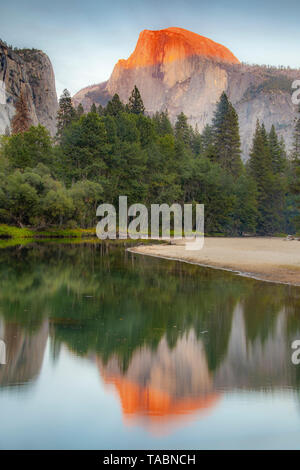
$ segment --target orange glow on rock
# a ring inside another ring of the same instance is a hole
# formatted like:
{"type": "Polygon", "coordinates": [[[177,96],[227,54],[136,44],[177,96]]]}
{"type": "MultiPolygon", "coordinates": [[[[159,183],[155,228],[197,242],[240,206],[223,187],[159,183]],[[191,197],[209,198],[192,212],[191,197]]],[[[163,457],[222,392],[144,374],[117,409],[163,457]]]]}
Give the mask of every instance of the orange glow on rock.
{"type": "Polygon", "coordinates": [[[209,39],[184,29],[175,27],[171,27],[166,29],[156,31],[144,30],[140,34],[135,50],[127,60],[119,60],[118,65],[126,69],[149,66],[159,64],[169,63],[177,60],[181,60],[187,57],[194,56],[201,56],[233,64],[240,64],[239,60],[233,55],[229,49],[209,39]]]}
{"type": "Polygon", "coordinates": [[[204,413],[214,408],[221,396],[217,393],[211,393],[197,397],[188,397],[180,398],[174,397],[164,391],[156,389],[150,386],[143,387],[121,376],[115,376],[105,377],[102,370],[102,377],[106,385],[113,385],[117,392],[121,403],[122,411],[125,421],[130,425],[132,419],[139,418],[147,418],[148,425],[155,434],[160,434],[162,429],[158,426],[178,423],[184,418],[192,418],[195,413],[200,412],[204,413]]]}

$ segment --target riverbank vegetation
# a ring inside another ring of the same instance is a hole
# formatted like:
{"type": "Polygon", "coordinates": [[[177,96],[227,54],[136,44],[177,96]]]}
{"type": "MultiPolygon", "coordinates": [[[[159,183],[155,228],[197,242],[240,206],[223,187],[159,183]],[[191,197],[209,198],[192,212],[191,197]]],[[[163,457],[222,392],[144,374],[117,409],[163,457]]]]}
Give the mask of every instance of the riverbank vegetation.
{"type": "Polygon", "coordinates": [[[294,233],[298,228],[297,207],[300,190],[300,133],[296,124],[293,155],[287,158],[284,142],[278,138],[274,126],[268,133],[262,123],[257,122],[250,157],[246,165],[242,161],[241,156],[238,115],[224,92],[217,106],[212,124],[205,127],[202,133],[190,126],[185,115],[180,113],[174,126],[170,123],[167,110],[150,117],[146,113],[140,93],[136,86],[126,106],[122,103],[116,94],[105,107],[93,105],[89,113],[85,113],[81,105],[75,110],[69,93],[65,91],[60,100],[57,125],[58,131],[54,140],[43,126],[31,126],[24,97],[17,107],[18,113],[14,119],[12,136],[2,136],[0,157],[0,236],[14,236],[14,226],[31,233],[53,234],[80,237],[95,234],[95,230],[85,231],[90,227],[96,227],[96,207],[103,202],[118,205],[119,195],[128,195],[128,204],[142,203],[149,207],[153,203],[204,203],[206,232],[213,234],[239,235],[246,234],[273,235],[279,233],[294,233]]]}

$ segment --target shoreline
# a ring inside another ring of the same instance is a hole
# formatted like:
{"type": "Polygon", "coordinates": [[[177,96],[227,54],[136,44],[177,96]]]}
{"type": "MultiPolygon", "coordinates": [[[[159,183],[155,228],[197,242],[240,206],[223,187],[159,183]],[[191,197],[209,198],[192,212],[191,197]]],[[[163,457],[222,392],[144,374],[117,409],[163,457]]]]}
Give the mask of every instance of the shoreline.
{"type": "Polygon", "coordinates": [[[183,244],[165,245],[141,245],[136,247],[128,248],[129,252],[142,255],[174,261],[178,261],[200,266],[206,268],[226,271],[236,275],[260,281],[293,286],[300,287],[300,243],[296,241],[290,241],[286,242],[282,239],[274,238],[249,238],[245,239],[229,238],[220,239],[212,238],[205,238],[205,245],[203,249],[197,252],[187,251],[183,244]],[[220,249],[225,253],[220,257],[220,249]],[[260,244],[260,249],[256,249],[260,244]],[[239,248],[242,244],[242,250],[239,248]],[[268,249],[266,254],[266,245],[268,249]]]}

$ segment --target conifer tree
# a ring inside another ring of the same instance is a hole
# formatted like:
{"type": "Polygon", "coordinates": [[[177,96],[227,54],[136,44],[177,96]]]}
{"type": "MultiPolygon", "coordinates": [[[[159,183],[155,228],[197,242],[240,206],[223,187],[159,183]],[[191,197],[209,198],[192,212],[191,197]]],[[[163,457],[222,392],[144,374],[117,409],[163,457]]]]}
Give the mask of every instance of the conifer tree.
{"type": "Polygon", "coordinates": [[[271,130],[269,134],[269,142],[271,158],[272,162],[272,166],[274,174],[283,174],[286,167],[286,160],[285,145],[283,139],[279,140],[274,125],[272,125],[271,130]]]}
{"type": "Polygon", "coordinates": [[[20,96],[17,102],[15,107],[16,109],[16,113],[12,121],[12,134],[24,133],[24,132],[28,131],[32,123],[30,116],[27,102],[24,91],[22,90],[20,94],[20,96]]]}
{"type": "Polygon", "coordinates": [[[57,136],[60,138],[68,125],[70,125],[76,116],[76,112],[73,106],[71,96],[68,90],[66,88],[62,94],[59,101],[59,109],[57,115],[57,136]]]}
{"type": "Polygon", "coordinates": [[[76,112],[77,118],[80,118],[83,114],[84,116],[84,109],[82,104],[80,103],[77,108],[76,112]]]}
{"type": "Polygon", "coordinates": [[[185,143],[187,146],[190,142],[191,138],[191,132],[190,127],[188,124],[187,117],[182,111],[177,117],[177,119],[175,125],[175,135],[176,139],[181,141],[185,143]]]}
{"type": "Polygon", "coordinates": [[[90,109],[91,114],[92,113],[97,114],[97,108],[95,103],[93,103],[90,109]]]}
{"type": "Polygon", "coordinates": [[[284,213],[286,201],[287,183],[286,171],[287,167],[287,161],[285,148],[285,144],[283,138],[279,141],[274,125],[272,125],[268,138],[274,182],[276,189],[273,196],[274,214],[274,231],[280,231],[284,230],[284,213]]]}
{"type": "Polygon", "coordinates": [[[192,132],[192,140],[191,144],[193,152],[195,156],[200,156],[202,153],[202,137],[198,129],[198,127],[196,123],[195,130],[192,129],[191,134],[192,132]]]}
{"type": "Polygon", "coordinates": [[[101,104],[100,104],[97,109],[97,112],[99,116],[104,116],[105,112],[105,110],[101,104]]]}
{"type": "Polygon", "coordinates": [[[201,136],[202,138],[202,148],[203,156],[213,161],[216,159],[215,156],[215,151],[213,135],[213,131],[212,126],[211,126],[207,124],[204,128],[204,129],[201,136]]]}
{"type": "Polygon", "coordinates": [[[215,153],[217,162],[225,169],[235,176],[241,175],[242,167],[239,129],[238,117],[234,108],[228,99],[227,95],[223,92],[217,105],[212,124],[214,141],[215,153]]]}
{"type": "Polygon", "coordinates": [[[167,109],[164,111],[160,112],[156,112],[156,113],[153,118],[154,123],[156,130],[159,135],[168,135],[166,134],[172,135],[173,133],[173,128],[168,115],[168,111],[167,109]]]}
{"type": "Polygon", "coordinates": [[[264,124],[260,125],[259,121],[257,121],[249,163],[250,173],[256,183],[257,189],[258,215],[257,231],[262,235],[274,233],[280,229],[282,213],[282,200],[281,196],[282,194],[278,179],[274,175],[269,140],[264,124]],[[279,191],[280,197],[278,195],[279,191]]]}
{"type": "Polygon", "coordinates": [[[129,111],[130,112],[136,114],[143,114],[145,113],[145,109],[141,95],[137,87],[135,85],[134,88],[129,99],[128,107],[129,111]]]}
{"type": "Polygon", "coordinates": [[[123,104],[120,99],[118,94],[115,94],[111,100],[107,103],[106,110],[106,114],[109,115],[110,115],[115,117],[120,115],[120,113],[124,112],[125,109],[123,104]]]}

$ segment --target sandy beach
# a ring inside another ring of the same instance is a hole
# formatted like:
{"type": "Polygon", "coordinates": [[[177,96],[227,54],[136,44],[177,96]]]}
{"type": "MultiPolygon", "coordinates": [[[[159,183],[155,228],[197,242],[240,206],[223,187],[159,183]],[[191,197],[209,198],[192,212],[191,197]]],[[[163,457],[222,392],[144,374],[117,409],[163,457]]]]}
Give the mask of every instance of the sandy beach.
{"type": "Polygon", "coordinates": [[[205,238],[204,249],[197,251],[187,251],[181,240],[175,244],[146,245],[133,248],[130,251],[140,254],[184,261],[198,264],[204,266],[235,271],[246,276],[268,281],[285,283],[295,285],[300,285],[300,242],[295,240],[289,241],[282,238],[205,238]]]}

